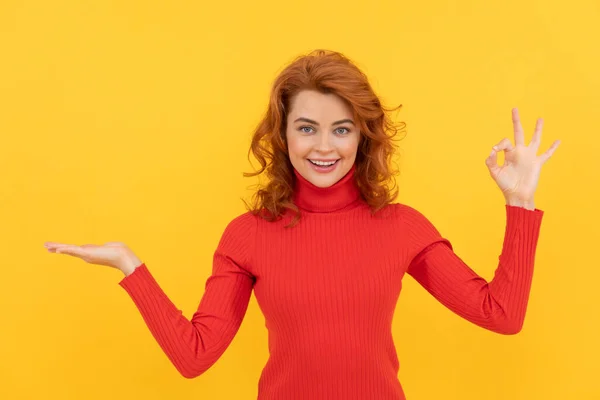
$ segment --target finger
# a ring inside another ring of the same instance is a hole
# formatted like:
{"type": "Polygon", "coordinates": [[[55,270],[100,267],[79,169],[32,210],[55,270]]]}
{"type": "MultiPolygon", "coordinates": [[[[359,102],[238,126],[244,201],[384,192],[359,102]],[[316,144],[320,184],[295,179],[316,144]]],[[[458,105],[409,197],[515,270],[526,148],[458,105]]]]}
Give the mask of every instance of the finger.
{"type": "Polygon", "coordinates": [[[106,245],[116,245],[122,246],[126,245],[122,242],[107,242],[103,244],[106,245]]]}
{"type": "Polygon", "coordinates": [[[538,118],[533,136],[532,135],[531,146],[537,151],[541,142],[543,124],[543,120],[540,118],[538,118]]]}
{"type": "Polygon", "coordinates": [[[47,249],[54,249],[58,247],[65,246],[75,246],[74,244],[70,244],[57,242],[45,242],[44,245],[47,249]]]}
{"type": "Polygon", "coordinates": [[[512,143],[508,138],[503,138],[497,145],[493,146],[493,150],[497,152],[502,151],[511,151],[515,148],[514,147],[512,143]]]}
{"type": "Polygon", "coordinates": [[[540,155],[539,158],[542,164],[546,162],[553,154],[560,144],[560,140],[556,140],[547,151],[540,155]]]}
{"type": "Polygon", "coordinates": [[[55,253],[60,254],[65,254],[77,257],[85,257],[86,253],[84,249],[83,249],[78,246],[61,246],[63,247],[58,247],[55,251],[55,253]]]}
{"type": "Polygon", "coordinates": [[[520,145],[524,144],[524,134],[519,115],[518,110],[517,108],[513,108],[512,111],[512,118],[514,133],[515,144],[520,145]]]}

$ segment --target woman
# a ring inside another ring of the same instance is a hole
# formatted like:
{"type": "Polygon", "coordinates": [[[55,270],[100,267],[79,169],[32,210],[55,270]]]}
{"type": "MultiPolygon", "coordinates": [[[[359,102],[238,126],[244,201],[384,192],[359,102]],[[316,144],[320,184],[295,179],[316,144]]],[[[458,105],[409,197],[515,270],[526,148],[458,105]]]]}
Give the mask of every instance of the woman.
{"type": "Polygon", "coordinates": [[[495,276],[489,284],[460,260],[449,243],[423,215],[407,205],[390,203],[397,196],[390,164],[393,153],[392,137],[398,132],[361,71],[342,54],[320,50],[294,60],[274,82],[268,111],[254,134],[251,150],[262,166],[256,174],[267,173],[268,184],[257,191],[249,211],[233,219],[226,228],[214,254],[213,268],[198,308],[191,321],[185,318],[159,287],[145,264],[124,243],[112,242],[99,246],[46,242],[48,251],[78,257],[89,263],[116,267],[126,275],[119,284],[128,292],[161,348],[184,377],[191,378],[202,374],[218,360],[233,339],[244,317],[253,290],[268,327],[270,357],[259,380],[258,399],[405,399],[397,374],[399,366],[390,328],[404,273],[408,273],[452,312],[482,327],[503,334],[519,333],[524,319],[533,271],[535,251],[543,212],[535,208],[534,196],[541,167],[558,147],[558,140],[541,156],[536,155],[541,140],[542,120],[538,120],[531,144],[526,145],[517,110],[513,110],[515,144],[506,138],[495,146],[486,161],[491,175],[505,196],[507,221],[504,242],[495,276]],[[499,151],[505,152],[506,164],[498,167],[496,157],[499,151]]]}

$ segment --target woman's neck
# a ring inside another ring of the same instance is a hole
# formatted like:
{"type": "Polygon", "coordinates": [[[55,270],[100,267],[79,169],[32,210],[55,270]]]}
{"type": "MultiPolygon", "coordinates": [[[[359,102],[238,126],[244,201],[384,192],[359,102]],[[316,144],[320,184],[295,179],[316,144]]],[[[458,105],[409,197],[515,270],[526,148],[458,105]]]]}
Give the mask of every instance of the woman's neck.
{"type": "Polygon", "coordinates": [[[331,186],[327,187],[318,187],[307,180],[294,168],[294,173],[296,177],[293,197],[294,203],[302,210],[318,213],[331,213],[345,209],[357,202],[361,198],[359,189],[355,181],[355,175],[356,165],[354,164],[347,174],[337,182],[331,186]]]}

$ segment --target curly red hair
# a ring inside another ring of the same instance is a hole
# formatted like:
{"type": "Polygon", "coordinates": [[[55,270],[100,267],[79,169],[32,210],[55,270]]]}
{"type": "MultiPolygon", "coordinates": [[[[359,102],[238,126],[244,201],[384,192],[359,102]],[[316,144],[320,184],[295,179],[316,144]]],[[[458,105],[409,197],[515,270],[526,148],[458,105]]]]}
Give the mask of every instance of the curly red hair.
{"type": "Polygon", "coordinates": [[[393,176],[398,171],[391,169],[392,159],[396,147],[393,140],[399,130],[405,128],[405,123],[394,124],[388,114],[402,105],[390,110],[384,107],[370,85],[367,76],[350,60],[339,52],[324,50],[315,50],[305,55],[299,56],[284,69],[275,80],[271,91],[269,105],[264,117],[259,123],[254,133],[248,155],[248,160],[252,153],[261,166],[258,171],[243,174],[248,178],[265,173],[268,182],[263,186],[259,185],[251,205],[246,202],[249,211],[269,221],[278,220],[288,208],[296,214],[291,226],[300,219],[299,209],[293,202],[293,191],[296,178],[289,158],[286,137],[286,124],[291,98],[301,90],[317,90],[323,93],[334,93],[347,102],[353,111],[354,117],[361,134],[361,138],[356,157],[355,181],[360,190],[362,197],[370,207],[373,214],[393,201],[399,193],[393,176]]]}

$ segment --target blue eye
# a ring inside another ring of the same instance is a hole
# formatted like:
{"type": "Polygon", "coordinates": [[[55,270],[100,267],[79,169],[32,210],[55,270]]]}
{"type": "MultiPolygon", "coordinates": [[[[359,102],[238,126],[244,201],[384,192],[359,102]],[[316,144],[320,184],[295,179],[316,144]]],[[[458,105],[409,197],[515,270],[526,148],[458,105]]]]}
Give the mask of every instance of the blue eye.
{"type": "MultiPolygon", "coordinates": [[[[349,128],[341,127],[339,129],[338,127],[335,131],[337,134],[344,135],[350,132],[349,128]]],[[[314,131],[314,128],[310,126],[302,126],[298,129],[302,132],[305,133],[311,133],[311,131],[314,131]]]]}

